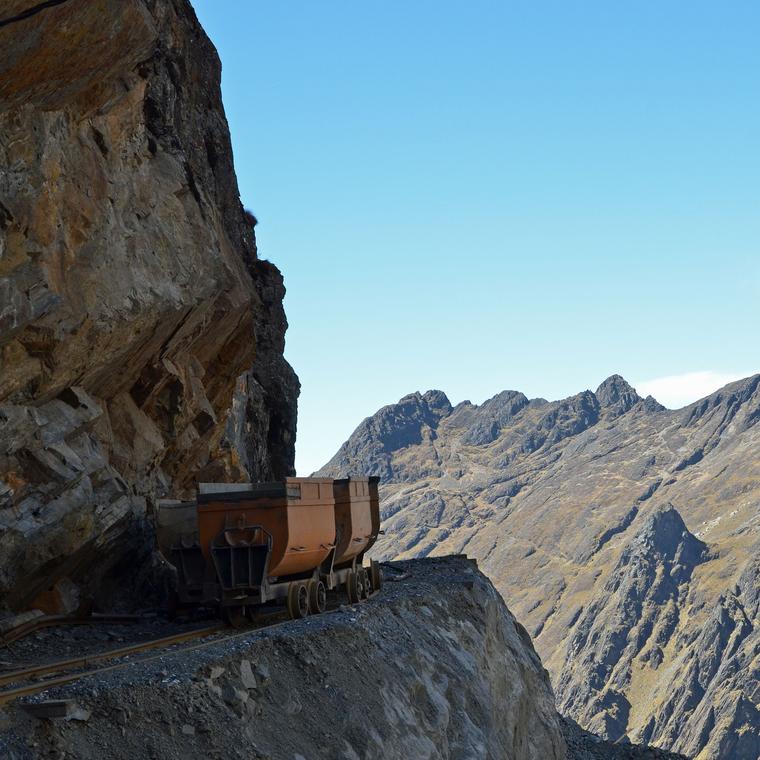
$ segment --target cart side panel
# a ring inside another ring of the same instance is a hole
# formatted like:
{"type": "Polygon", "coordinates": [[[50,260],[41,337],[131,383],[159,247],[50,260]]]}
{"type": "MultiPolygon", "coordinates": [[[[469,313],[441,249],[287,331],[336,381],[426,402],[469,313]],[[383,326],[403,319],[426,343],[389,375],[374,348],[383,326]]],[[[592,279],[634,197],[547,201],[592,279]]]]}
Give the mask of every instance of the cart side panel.
{"type": "Polygon", "coordinates": [[[257,492],[255,488],[230,494],[208,493],[199,497],[202,502],[198,508],[200,541],[206,558],[210,557],[210,545],[225,531],[240,526],[260,525],[271,537],[272,543],[268,572],[270,578],[307,573],[320,565],[331,551],[335,538],[334,498],[332,492],[332,481],[327,479],[289,478],[276,489],[276,484],[268,484],[268,488],[257,492]]]}
{"type": "Polygon", "coordinates": [[[335,482],[336,504],[336,525],[339,538],[335,562],[336,566],[348,564],[364,553],[374,540],[370,483],[368,478],[351,478],[335,482]]]}

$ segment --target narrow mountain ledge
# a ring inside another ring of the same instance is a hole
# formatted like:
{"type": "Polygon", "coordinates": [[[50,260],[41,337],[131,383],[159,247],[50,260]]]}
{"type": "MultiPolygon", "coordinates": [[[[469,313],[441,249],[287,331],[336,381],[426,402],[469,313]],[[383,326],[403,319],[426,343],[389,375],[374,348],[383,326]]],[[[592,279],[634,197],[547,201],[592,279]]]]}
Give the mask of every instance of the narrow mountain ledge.
{"type": "Polygon", "coordinates": [[[82,759],[156,757],[169,759],[206,758],[217,752],[233,757],[243,747],[248,758],[329,760],[367,758],[498,758],[502,760],[565,760],[565,747],[548,677],[524,629],[515,620],[496,591],[472,561],[460,556],[398,563],[398,571],[409,576],[396,582],[387,581],[381,593],[367,602],[188,652],[167,653],[158,661],[132,664],[37,697],[74,699],[90,716],[87,721],[35,721],[16,705],[0,733],[0,755],[23,760],[35,757],[32,747],[57,748],[82,759]]]}

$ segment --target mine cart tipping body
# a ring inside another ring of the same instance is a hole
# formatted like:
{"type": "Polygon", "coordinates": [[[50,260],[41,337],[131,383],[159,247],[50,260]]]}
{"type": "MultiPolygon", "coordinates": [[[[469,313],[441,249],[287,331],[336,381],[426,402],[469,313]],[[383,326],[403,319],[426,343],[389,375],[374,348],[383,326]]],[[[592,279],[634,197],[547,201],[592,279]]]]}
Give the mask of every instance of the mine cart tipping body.
{"type": "Polygon", "coordinates": [[[334,567],[344,567],[358,557],[362,557],[375,541],[379,526],[373,518],[372,507],[373,498],[371,492],[373,485],[375,501],[377,497],[376,478],[348,478],[333,480],[333,490],[335,502],[336,540],[334,567]]]}
{"type": "Polygon", "coordinates": [[[288,478],[282,482],[255,484],[198,484],[195,530],[189,530],[188,504],[167,503],[159,509],[158,530],[160,547],[179,573],[176,603],[180,606],[218,606],[224,618],[236,624],[264,603],[284,599],[293,618],[324,610],[327,591],[342,586],[352,602],[366,596],[371,587],[380,587],[379,568],[373,563],[369,573],[361,567],[364,555],[379,533],[379,507],[376,478],[336,481],[324,478],[288,478]]]}
{"type": "Polygon", "coordinates": [[[378,567],[372,562],[369,574],[363,567],[364,556],[375,542],[380,532],[379,502],[378,489],[379,477],[337,479],[333,481],[336,530],[335,549],[330,569],[330,589],[342,584],[346,589],[349,600],[354,602],[368,595],[372,590],[379,589],[381,582],[378,567]]]}

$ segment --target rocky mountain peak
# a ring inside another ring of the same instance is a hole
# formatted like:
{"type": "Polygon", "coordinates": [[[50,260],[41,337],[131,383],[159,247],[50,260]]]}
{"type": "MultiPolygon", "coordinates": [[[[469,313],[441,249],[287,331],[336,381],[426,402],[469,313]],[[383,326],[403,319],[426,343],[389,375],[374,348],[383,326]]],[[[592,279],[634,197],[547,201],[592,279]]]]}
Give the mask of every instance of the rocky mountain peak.
{"type": "Polygon", "coordinates": [[[528,405],[529,401],[525,395],[516,391],[507,390],[500,393],[483,403],[475,412],[469,427],[462,437],[464,443],[476,445],[485,445],[491,443],[499,437],[503,428],[523,409],[528,405]]]}
{"type": "Polygon", "coordinates": [[[429,390],[423,394],[418,391],[403,397],[396,403],[385,406],[363,421],[337,453],[317,474],[326,477],[341,477],[353,475],[377,475],[387,480],[392,479],[391,456],[395,452],[417,444],[434,435],[440,421],[451,413],[452,407],[446,395],[440,390],[429,390]]]}
{"type": "Polygon", "coordinates": [[[630,703],[625,693],[630,685],[634,663],[647,663],[654,671],[659,667],[678,620],[675,610],[682,599],[682,585],[688,582],[695,568],[706,556],[706,546],[688,531],[680,514],[667,502],[649,515],[624,549],[617,564],[602,587],[578,618],[568,650],[568,657],[559,680],[558,697],[565,710],[576,704],[586,723],[613,740],[619,740],[626,732],[630,703]],[[580,681],[576,675],[579,667],[590,676],[580,681]]]}
{"type": "Polygon", "coordinates": [[[735,417],[741,412],[745,415],[745,426],[749,427],[760,420],[760,373],[730,384],[684,408],[681,413],[683,425],[699,424],[717,412],[724,424],[735,417]]]}
{"type": "Polygon", "coordinates": [[[666,407],[661,404],[651,395],[647,395],[642,404],[642,409],[649,413],[654,413],[659,412],[666,411],[666,407]]]}
{"type": "Polygon", "coordinates": [[[655,555],[672,562],[693,566],[699,563],[707,551],[707,546],[693,535],[687,528],[680,513],[671,503],[666,503],[649,516],[637,534],[632,544],[634,550],[649,556],[655,555]]]}
{"type": "MultiPolygon", "coordinates": [[[[452,407],[446,395],[442,391],[430,390],[424,393],[416,392],[403,397],[395,404],[384,407],[376,414],[369,418],[370,424],[374,425],[387,436],[393,436],[397,433],[407,428],[410,421],[419,422],[435,427],[441,419],[451,413],[452,407]]],[[[395,447],[406,445],[400,441],[387,440],[388,445],[395,447]]]]}
{"type": "Polygon", "coordinates": [[[429,390],[422,394],[422,399],[431,411],[439,413],[441,417],[449,415],[453,408],[447,396],[443,391],[437,390],[429,390]]]}
{"type": "Polygon", "coordinates": [[[597,389],[595,394],[602,408],[610,409],[614,410],[617,414],[622,414],[628,411],[637,403],[642,400],[634,388],[621,376],[617,374],[613,374],[602,382],[597,389]]]}

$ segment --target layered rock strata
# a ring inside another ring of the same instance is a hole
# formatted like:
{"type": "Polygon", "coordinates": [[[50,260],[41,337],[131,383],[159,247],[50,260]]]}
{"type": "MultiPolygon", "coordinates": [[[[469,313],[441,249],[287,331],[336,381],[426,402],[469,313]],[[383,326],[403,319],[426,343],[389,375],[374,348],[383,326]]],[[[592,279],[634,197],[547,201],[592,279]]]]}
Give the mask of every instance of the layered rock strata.
{"type": "Polygon", "coordinates": [[[254,234],[239,200],[227,125],[221,101],[219,59],[186,0],[74,0],[43,4],[30,14],[31,1],[9,0],[0,15],[0,183],[0,608],[26,608],[63,578],[95,589],[119,562],[132,573],[150,551],[147,520],[156,497],[190,495],[195,479],[268,479],[292,472],[298,380],[284,360],[283,278],[274,266],[258,258],[254,234]]]}

